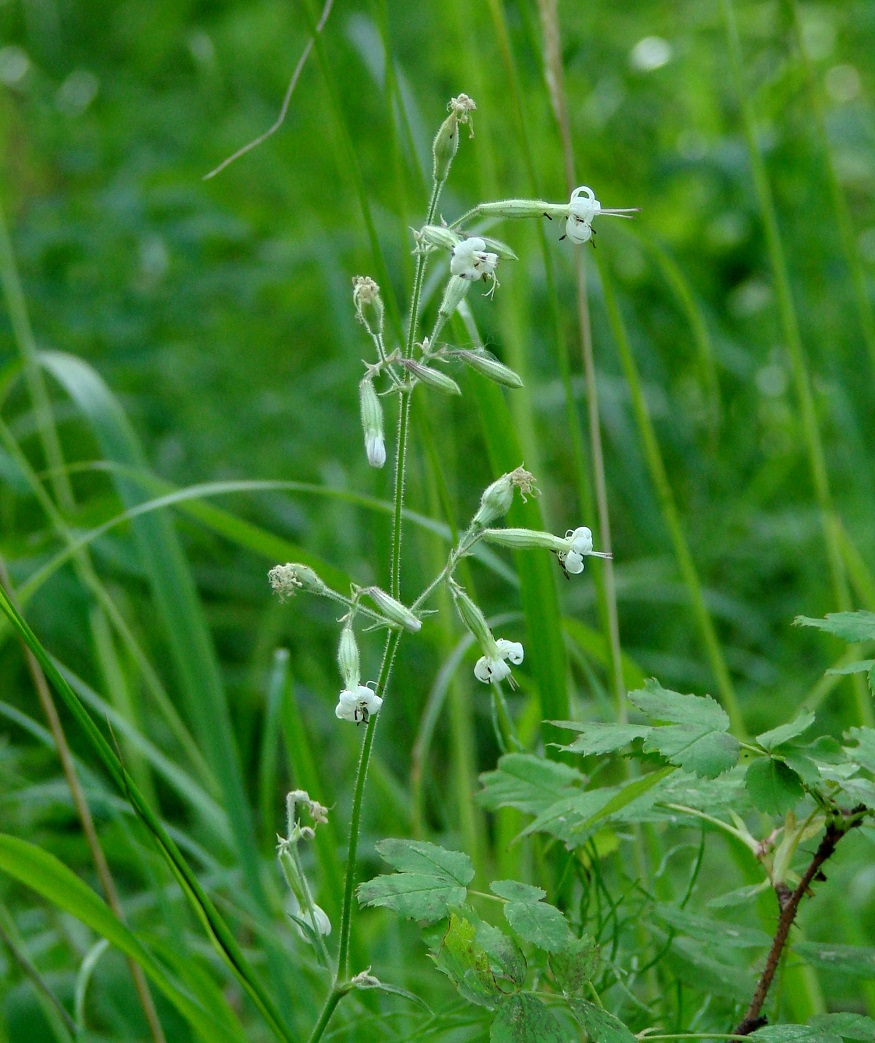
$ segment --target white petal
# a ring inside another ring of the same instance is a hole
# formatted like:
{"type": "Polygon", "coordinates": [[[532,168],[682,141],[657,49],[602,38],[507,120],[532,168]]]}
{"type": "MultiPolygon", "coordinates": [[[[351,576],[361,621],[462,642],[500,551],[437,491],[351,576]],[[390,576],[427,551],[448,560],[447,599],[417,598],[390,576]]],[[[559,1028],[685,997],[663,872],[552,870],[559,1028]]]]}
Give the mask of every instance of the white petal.
{"type": "Polygon", "coordinates": [[[503,659],[508,660],[515,665],[519,665],[524,660],[524,650],[522,644],[518,642],[513,642],[506,639],[499,639],[496,643],[501,653],[503,659]]]}
{"type": "Polygon", "coordinates": [[[571,536],[570,550],[577,555],[584,556],[592,552],[593,546],[592,530],[587,527],[583,526],[575,529],[571,536]]]}
{"type": "Polygon", "coordinates": [[[357,720],[356,714],[358,707],[358,700],[355,694],[349,690],[345,690],[340,693],[338,704],[335,709],[335,714],[338,719],[353,721],[357,720]]]}
{"type": "Polygon", "coordinates": [[[474,668],[475,677],[483,683],[489,683],[491,679],[491,665],[495,660],[490,660],[483,656],[477,662],[474,668]]]}
{"type": "Polygon", "coordinates": [[[589,222],[572,213],[566,220],[566,237],[576,244],[584,244],[591,241],[593,233],[592,228],[589,222]]]}
{"type": "Polygon", "coordinates": [[[366,453],[369,464],[373,467],[378,468],[382,468],[386,461],[386,452],[384,439],[382,435],[375,433],[367,435],[366,442],[366,453]]]}
{"type": "Polygon", "coordinates": [[[584,569],[584,561],[583,556],[573,551],[569,551],[565,557],[563,562],[563,566],[566,572],[573,575],[580,574],[584,569]]]}
{"type": "Polygon", "coordinates": [[[384,700],[371,689],[363,685],[359,685],[358,692],[357,707],[359,711],[359,719],[362,719],[362,711],[365,711],[368,716],[378,713],[384,700]]]}

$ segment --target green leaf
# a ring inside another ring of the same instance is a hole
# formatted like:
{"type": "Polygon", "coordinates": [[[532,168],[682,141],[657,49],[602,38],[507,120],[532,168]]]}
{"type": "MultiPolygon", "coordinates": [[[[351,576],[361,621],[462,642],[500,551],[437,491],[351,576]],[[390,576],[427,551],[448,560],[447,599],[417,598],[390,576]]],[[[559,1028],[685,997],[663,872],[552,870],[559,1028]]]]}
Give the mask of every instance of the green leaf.
{"type": "Polygon", "coordinates": [[[584,776],[572,767],[529,754],[513,753],[500,757],[497,770],[481,774],[480,780],[484,788],[476,797],[479,803],[491,810],[508,806],[536,815],[550,807],[557,799],[579,792],[579,786],[584,780],[584,776]]]}
{"type": "Polygon", "coordinates": [[[432,923],[445,917],[450,907],[462,904],[467,896],[467,885],[473,877],[474,871],[470,858],[464,853],[447,850],[427,842],[392,839],[387,839],[377,844],[377,849],[383,858],[400,872],[380,876],[359,885],[357,895],[361,904],[371,906],[386,906],[407,917],[432,923]]]}
{"type": "Polygon", "coordinates": [[[827,675],[847,675],[871,671],[875,664],[875,659],[869,659],[850,663],[840,667],[829,668],[826,672],[827,675]]]}
{"type": "Polygon", "coordinates": [[[474,870],[471,860],[467,854],[446,849],[428,842],[389,838],[377,843],[376,848],[382,858],[394,868],[402,872],[423,872],[441,875],[455,883],[464,886],[470,883],[474,875],[474,870]]]}
{"type": "Polygon", "coordinates": [[[829,944],[814,942],[799,942],[793,946],[793,951],[813,966],[867,980],[875,979],[875,948],[856,946],[829,944]]]}
{"type": "Polygon", "coordinates": [[[476,926],[463,917],[453,913],[450,917],[449,925],[434,959],[437,967],[455,983],[461,995],[470,1002],[493,1009],[504,999],[505,995],[499,987],[491,970],[487,953],[475,938],[476,926]]]}
{"type": "Polygon", "coordinates": [[[690,913],[673,905],[659,904],[653,908],[653,914],[659,921],[678,932],[703,943],[708,947],[729,948],[754,948],[767,947],[771,942],[771,937],[761,930],[690,913]]]}
{"type": "Polygon", "coordinates": [[[757,1030],[750,1034],[750,1039],[760,1041],[760,1043],[841,1043],[840,1037],[831,1031],[812,1026],[794,1025],[770,1025],[757,1030]]]}
{"type": "Polygon", "coordinates": [[[554,1015],[538,997],[525,993],[507,998],[498,1011],[493,1021],[490,1034],[490,1043],[566,1043],[567,1039],[554,1015]]]}
{"type": "Polygon", "coordinates": [[[178,987],[167,975],[161,965],[124,923],[120,921],[106,903],[56,857],[24,840],[9,835],[0,835],[0,869],[38,893],[57,907],[78,919],[139,964],[157,987],[191,1025],[202,1040],[240,1041],[243,1037],[234,1026],[217,1019],[178,987]]]}
{"type": "Polygon", "coordinates": [[[542,888],[511,880],[494,881],[489,885],[492,893],[509,901],[537,902],[546,897],[547,892],[542,888]]]}
{"type": "Polygon", "coordinates": [[[726,732],[730,723],[728,715],[716,701],[709,696],[684,695],[665,689],[652,678],[645,687],[629,694],[629,700],[651,718],[673,723],[652,729],[644,744],[645,752],[656,751],[671,762],[701,777],[715,778],[738,763],[739,742],[726,732]]]}
{"type": "Polygon", "coordinates": [[[511,881],[496,881],[489,885],[495,895],[509,899],[503,910],[508,922],[518,935],[538,948],[550,952],[559,952],[574,941],[574,937],[563,914],[556,907],[541,901],[546,892],[539,888],[511,881]]]}
{"type": "Polygon", "coordinates": [[[570,999],[569,1005],[577,1021],[584,1029],[592,1043],[637,1043],[636,1037],[620,1020],[603,1008],[589,1001],[577,999],[570,999]]]}
{"type": "Polygon", "coordinates": [[[589,723],[553,721],[548,722],[558,727],[571,728],[580,732],[579,737],[570,744],[558,747],[564,751],[589,755],[603,755],[622,748],[638,738],[644,738],[652,731],[651,727],[646,725],[599,723],[589,723]]]}
{"type": "Polygon", "coordinates": [[[813,627],[835,635],[849,643],[855,643],[869,641],[875,641],[875,612],[860,610],[852,612],[842,612],[827,614],[825,619],[816,619],[811,617],[799,616],[794,620],[795,625],[813,627]]]}
{"type": "Polygon", "coordinates": [[[815,761],[800,748],[791,746],[784,746],[774,753],[775,758],[783,762],[799,776],[805,786],[813,787],[822,782],[822,777],[815,761]]]}
{"type": "Polygon", "coordinates": [[[792,721],[757,736],[757,741],[765,750],[770,751],[783,743],[804,733],[815,722],[815,714],[810,711],[804,711],[792,721]]]}
{"type": "MultiPolygon", "coordinates": [[[[677,769],[673,767],[665,767],[657,771],[644,775],[627,783],[598,810],[587,819],[583,828],[589,828],[602,819],[617,814],[638,801],[638,811],[649,809],[659,794],[650,792],[677,769]],[[642,800],[648,793],[650,793],[650,799],[642,800]]],[[[637,819],[634,814],[626,814],[625,819],[631,821],[637,819]]]]}
{"type": "Polygon", "coordinates": [[[476,925],[476,940],[488,954],[491,968],[497,979],[506,979],[516,986],[523,986],[527,972],[527,963],[525,957],[512,938],[496,927],[480,920],[476,925]]]}
{"type": "Polygon", "coordinates": [[[756,808],[768,814],[782,815],[793,808],[797,802],[805,793],[798,774],[782,761],[771,758],[756,759],[748,768],[745,777],[745,786],[756,808]]]}
{"type": "Polygon", "coordinates": [[[846,1039],[859,1040],[865,1043],[875,1043],[875,1020],[862,1014],[847,1012],[819,1014],[811,1018],[809,1023],[814,1027],[820,1028],[830,1033],[834,1033],[846,1039]]]}
{"type": "Polygon", "coordinates": [[[845,739],[857,745],[851,746],[846,746],[845,750],[850,758],[871,773],[875,774],[875,728],[865,727],[853,727],[843,734],[845,739]]]}
{"type": "Polygon", "coordinates": [[[555,979],[565,995],[578,995],[587,983],[597,975],[601,964],[601,956],[598,944],[587,935],[582,938],[577,939],[563,950],[549,955],[549,963],[555,979]]]}

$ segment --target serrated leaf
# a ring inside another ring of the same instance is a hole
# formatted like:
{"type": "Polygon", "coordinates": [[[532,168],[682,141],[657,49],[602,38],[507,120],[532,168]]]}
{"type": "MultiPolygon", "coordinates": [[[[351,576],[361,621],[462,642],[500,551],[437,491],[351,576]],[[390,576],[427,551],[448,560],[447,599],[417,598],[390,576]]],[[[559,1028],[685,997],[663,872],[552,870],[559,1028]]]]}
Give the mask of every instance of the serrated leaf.
{"type": "Polygon", "coordinates": [[[468,855],[464,853],[446,849],[428,842],[388,838],[377,843],[376,848],[382,858],[394,868],[402,872],[423,872],[440,875],[458,884],[465,886],[473,879],[474,873],[473,865],[468,855]]]}
{"type": "Polygon", "coordinates": [[[816,763],[801,748],[786,746],[775,752],[774,756],[789,766],[801,779],[804,784],[809,787],[815,786],[823,780],[816,763]]]}
{"type": "Polygon", "coordinates": [[[651,718],[672,723],[651,730],[643,745],[646,752],[656,751],[673,763],[701,777],[715,778],[738,763],[739,742],[727,732],[730,722],[727,714],[711,696],[684,695],[665,689],[652,678],[645,687],[629,694],[629,700],[651,718]]]}
{"type": "Polygon", "coordinates": [[[797,802],[804,794],[802,783],[795,771],[781,761],[771,758],[762,758],[755,761],[748,767],[745,778],[745,785],[755,807],[768,814],[782,815],[793,808],[797,802]]]}
{"type": "Polygon", "coordinates": [[[828,1030],[813,1026],[795,1025],[768,1025],[750,1034],[750,1039],[759,1041],[759,1043],[841,1043],[840,1037],[828,1030]]]}
{"type": "Polygon", "coordinates": [[[578,787],[584,780],[584,776],[572,767],[529,754],[513,754],[502,755],[495,771],[484,773],[479,777],[484,788],[477,796],[477,802],[491,810],[508,806],[536,815],[552,805],[557,800],[578,791],[578,787]]]}
{"type": "Polygon", "coordinates": [[[548,952],[559,952],[569,944],[574,937],[564,916],[559,909],[547,903],[531,901],[510,901],[504,907],[504,915],[510,925],[519,936],[538,948],[548,952]]]}
{"type": "Polygon", "coordinates": [[[869,641],[875,641],[875,613],[863,610],[851,612],[828,613],[824,619],[816,619],[811,617],[799,616],[794,620],[795,625],[813,627],[835,635],[850,643],[855,643],[869,641]]]}
{"type": "Polygon", "coordinates": [[[804,733],[815,722],[815,714],[810,711],[804,711],[792,721],[757,736],[757,741],[765,750],[770,751],[783,743],[804,733]]]}
{"type": "Polygon", "coordinates": [[[570,999],[569,1006],[576,1019],[585,1031],[592,1043],[637,1043],[637,1039],[628,1027],[612,1014],[593,1003],[585,1000],[570,999]]]}
{"type": "Polygon", "coordinates": [[[822,1028],[831,1033],[837,1034],[845,1039],[858,1040],[868,1043],[875,1043],[875,1020],[862,1014],[847,1012],[839,1012],[816,1015],[811,1018],[809,1023],[815,1027],[822,1028]]]}
{"type": "Polygon", "coordinates": [[[549,954],[549,965],[557,982],[564,993],[572,996],[581,992],[586,984],[594,978],[598,972],[601,964],[601,956],[598,944],[588,936],[575,940],[561,952],[549,954]]]}
{"type": "Polygon", "coordinates": [[[850,758],[871,773],[875,774],[875,728],[867,727],[853,727],[843,734],[845,739],[856,744],[845,748],[850,758]]]}
{"type": "Polygon", "coordinates": [[[527,960],[512,938],[496,927],[480,920],[476,925],[475,939],[485,950],[489,958],[490,966],[495,976],[509,981],[516,986],[523,986],[527,972],[527,960]]]}
{"type": "Polygon", "coordinates": [[[525,993],[507,998],[494,1017],[490,1034],[490,1043],[566,1043],[566,1037],[555,1017],[541,1000],[531,994],[525,993]]]}
{"type": "Polygon", "coordinates": [[[546,897],[547,892],[542,888],[511,880],[500,880],[492,882],[489,886],[492,893],[509,901],[537,902],[546,897]]]}
{"type": "Polygon", "coordinates": [[[831,970],[838,973],[869,980],[875,979],[875,948],[857,946],[829,944],[813,942],[799,942],[793,946],[793,951],[813,966],[831,970]]]}
{"type": "Polygon", "coordinates": [[[875,664],[875,659],[869,659],[850,663],[840,667],[829,668],[826,672],[827,675],[840,675],[840,676],[871,671],[875,664]]]}
{"type": "Polygon", "coordinates": [[[464,853],[447,850],[426,842],[389,839],[378,843],[377,849],[386,861],[401,872],[379,876],[358,886],[357,895],[360,903],[369,906],[386,906],[410,919],[421,920],[430,923],[445,917],[450,907],[462,904],[467,896],[467,885],[475,874],[471,861],[464,853]]]}
{"type": "Polygon", "coordinates": [[[571,744],[558,747],[564,751],[589,755],[603,755],[620,749],[638,738],[645,738],[652,729],[649,725],[626,724],[562,722],[549,722],[560,727],[572,727],[581,733],[571,744]]]}
{"type": "Polygon", "coordinates": [[[474,924],[456,914],[451,914],[448,928],[443,938],[438,953],[433,957],[438,968],[454,981],[461,995],[471,1002],[494,1010],[506,996],[499,987],[491,970],[487,953],[475,938],[476,930],[474,924]]]}
{"type": "Polygon", "coordinates": [[[659,904],[654,907],[653,914],[656,919],[678,932],[703,943],[708,947],[731,948],[756,948],[767,947],[772,941],[771,937],[761,930],[690,913],[675,906],[659,904]]]}

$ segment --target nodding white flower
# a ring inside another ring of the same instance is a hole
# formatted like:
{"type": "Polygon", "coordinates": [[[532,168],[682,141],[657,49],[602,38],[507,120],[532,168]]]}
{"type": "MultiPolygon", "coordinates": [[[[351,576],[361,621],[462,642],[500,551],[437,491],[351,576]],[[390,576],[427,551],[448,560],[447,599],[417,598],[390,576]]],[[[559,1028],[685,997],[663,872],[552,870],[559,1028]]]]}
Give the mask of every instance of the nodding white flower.
{"type": "Polygon", "coordinates": [[[566,235],[573,243],[584,244],[590,241],[593,235],[592,222],[595,216],[604,215],[628,218],[640,208],[603,208],[591,189],[586,186],[580,186],[572,192],[568,208],[568,215],[566,221],[566,235]]]}
{"type": "Polygon", "coordinates": [[[511,675],[511,670],[507,661],[517,666],[524,660],[524,650],[522,644],[504,639],[498,639],[494,644],[493,653],[482,656],[475,665],[474,673],[478,680],[484,683],[498,683],[511,675]]]}
{"type": "Polygon", "coordinates": [[[475,236],[455,245],[451,252],[451,274],[461,278],[476,281],[482,279],[493,279],[493,291],[497,284],[495,273],[499,259],[498,253],[487,251],[487,245],[484,239],[475,236]]]}
{"type": "Polygon", "coordinates": [[[365,443],[367,460],[371,467],[378,468],[382,468],[385,464],[387,458],[386,453],[385,442],[383,434],[378,432],[369,432],[366,436],[365,443]]]}
{"type": "Polygon", "coordinates": [[[594,551],[592,533],[588,527],[582,526],[572,530],[567,530],[565,538],[565,548],[557,553],[558,558],[566,574],[580,574],[584,569],[584,557],[593,556],[608,559],[612,559],[612,553],[606,552],[594,551]]]}
{"type": "Polygon", "coordinates": [[[369,463],[372,467],[379,468],[383,467],[386,461],[386,453],[383,426],[383,413],[381,404],[372,380],[366,376],[360,383],[360,412],[365,441],[366,455],[369,463]]]}
{"type": "Polygon", "coordinates": [[[289,900],[289,908],[294,920],[296,930],[305,941],[312,941],[298,921],[303,921],[312,932],[314,928],[319,935],[326,936],[331,933],[332,927],[329,917],[319,905],[313,902],[309,910],[303,907],[299,899],[292,893],[289,900]]]}
{"type": "Polygon", "coordinates": [[[384,701],[373,690],[359,683],[354,690],[341,690],[335,713],[338,719],[351,721],[355,723],[367,723],[372,716],[378,713],[384,701]]]}

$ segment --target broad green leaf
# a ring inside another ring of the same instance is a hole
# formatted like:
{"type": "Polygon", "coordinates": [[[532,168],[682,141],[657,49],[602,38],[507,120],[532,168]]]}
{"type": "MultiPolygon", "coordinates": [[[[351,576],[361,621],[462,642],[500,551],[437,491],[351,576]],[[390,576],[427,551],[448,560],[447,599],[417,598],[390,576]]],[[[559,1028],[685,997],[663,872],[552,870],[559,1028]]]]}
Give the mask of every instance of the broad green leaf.
{"type": "Polygon", "coordinates": [[[475,939],[476,926],[463,917],[453,913],[450,917],[448,929],[444,935],[439,950],[433,957],[437,967],[455,983],[463,997],[473,1003],[493,1009],[506,997],[495,980],[486,951],[475,939]]]}
{"type": "Polygon", "coordinates": [[[567,1043],[567,1038],[553,1014],[539,998],[527,993],[508,997],[501,1006],[494,1018],[490,1034],[490,1043],[567,1043]]]}
{"type": "Polygon", "coordinates": [[[851,612],[828,613],[824,619],[818,619],[799,615],[794,621],[795,625],[813,627],[832,634],[850,643],[855,643],[869,641],[875,641],[875,612],[860,610],[851,612]]]}
{"type": "Polygon", "coordinates": [[[799,1025],[768,1025],[750,1034],[750,1039],[759,1041],[759,1043],[841,1043],[840,1037],[831,1031],[819,1027],[799,1025]]]}
{"type": "Polygon", "coordinates": [[[636,1038],[628,1027],[612,1014],[603,1008],[589,1001],[574,998],[569,1001],[569,1005],[576,1019],[586,1032],[591,1043],[637,1043],[636,1038]]]}
{"type": "Polygon", "coordinates": [[[868,1043],[875,1043],[875,1020],[862,1014],[847,1012],[839,1012],[816,1015],[810,1019],[810,1024],[814,1027],[825,1030],[832,1034],[837,1034],[845,1039],[858,1040],[868,1043]]]}
{"type": "Polygon", "coordinates": [[[645,741],[644,750],[657,752],[673,763],[702,777],[715,778],[737,763],[739,750],[738,741],[726,732],[730,723],[728,715],[716,701],[709,696],[684,695],[665,689],[652,678],[645,687],[629,694],[629,700],[647,715],[655,720],[672,722],[664,726],[653,728],[645,741]]]}
{"type": "Polygon", "coordinates": [[[871,671],[875,665],[875,659],[867,659],[853,662],[840,667],[829,668],[826,672],[829,675],[846,675],[867,672],[871,671]]]}
{"type": "Polygon", "coordinates": [[[783,743],[804,733],[815,722],[815,714],[810,711],[804,711],[792,721],[757,736],[757,741],[765,750],[770,751],[783,743]]]}
{"type": "Polygon", "coordinates": [[[473,879],[474,871],[471,860],[467,854],[446,849],[428,842],[390,838],[379,842],[376,846],[381,857],[394,868],[401,872],[423,872],[441,875],[453,882],[465,886],[473,879]]]}
{"type": "Polygon", "coordinates": [[[798,774],[782,761],[771,758],[759,758],[748,767],[745,778],[745,786],[756,808],[768,814],[781,815],[792,809],[805,792],[798,774]]]}
{"type": "Polygon", "coordinates": [[[511,880],[499,880],[492,882],[489,886],[492,893],[509,901],[537,902],[546,897],[547,892],[542,888],[511,880]]]}
{"type": "Polygon", "coordinates": [[[574,942],[574,937],[564,916],[557,907],[538,901],[510,901],[504,907],[504,914],[509,924],[519,936],[538,948],[548,952],[558,952],[574,942]]]}
{"type": "Polygon", "coordinates": [[[444,874],[410,873],[406,872],[379,876],[359,885],[356,892],[359,902],[366,906],[386,906],[408,918],[432,923],[445,917],[450,907],[461,905],[467,897],[467,889],[444,874]]]}
{"type": "Polygon", "coordinates": [[[508,980],[516,987],[524,984],[527,972],[527,960],[512,938],[496,927],[480,920],[476,925],[475,939],[487,953],[492,971],[496,978],[508,980]]]}
{"type": "Polygon", "coordinates": [[[182,990],[168,977],[163,968],[126,925],[120,921],[106,903],[55,856],[17,837],[0,834],[0,869],[35,891],[60,909],[75,917],[138,963],[149,976],[156,986],[205,1041],[221,1040],[239,1043],[243,1037],[233,1026],[217,1019],[182,990]]]}
{"type": "Polygon", "coordinates": [[[822,781],[822,777],[815,761],[804,752],[804,748],[800,748],[793,746],[785,746],[775,751],[774,757],[783,762],[795,772],[806,786],[811,787],[815,786],[822,781]]]}
{"type": "Polygon", "coordinates": [[[492,810],[508,806],[536,815],[550,807],[558,799],[579,791],[578,786],[585,780],[579,771],[569,766],[529,754],[513,753],[500,757],[496,771],[483,773],[479,778],[484,787],[477,796],[478,803],[492,810]]]}
{"type": "Polygon", "coordinates": [[[793,946],[793,951],[813,966],[867,980],[875,979],[875,947],[868,947],[830,944],[814,942],[799,942],[793,946]]]}
{"type": "Polygon", "coordinates": [[[703,943],[708,947],[727,948],[752,948],[767,947],[771,942],[771,937],[761,930],[690,913],[673,905],[659,904],[653,908],[653,916],[662,923],[678,932],[703,943]]]}
{"type": "Polygon", "coordinates": [[[582,938],[577,939],[563,950],[549,955],[549,965],[557,982],[564,993],[570,996],[579,994],[587,983],[595,977],[599,970],[601,963],[600,949],[596,942],[587,935],[582,938]]]}
{"type": "Polygon", "coordinates": [[[646,725],[624,724],[567,722],[553,721],[552,723],[558,727],[571,728],[580,732],[579,736],[571,744],[559,747],[564,751],[586,755],[602,755],[621,749],[636,739],[648,736],[652,729],[646,725]]]}
{"type": "Polygon", "coordinates": [[[844,747],[850,758],[871,773],[875,774],[875,728],[865,727],[853,727],[843,734],[845,739],[856,744],[844,747]]]}

